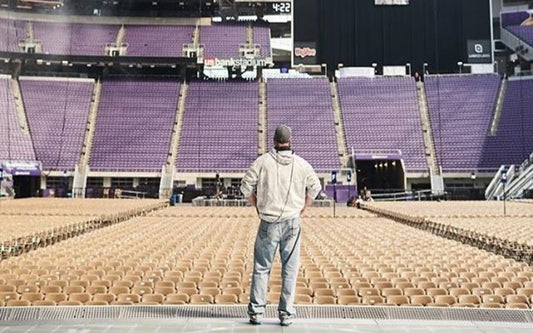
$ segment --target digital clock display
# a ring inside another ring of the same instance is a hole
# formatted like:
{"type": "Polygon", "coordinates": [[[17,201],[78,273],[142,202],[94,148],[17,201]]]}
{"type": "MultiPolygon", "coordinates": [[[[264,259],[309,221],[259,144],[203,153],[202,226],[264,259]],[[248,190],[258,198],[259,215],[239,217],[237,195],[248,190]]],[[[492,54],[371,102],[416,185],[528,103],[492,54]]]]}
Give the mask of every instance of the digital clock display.
{"type": "Polygon", "coordinates": [[[275,13],[286,14],[290,14],[292,9],[291,3],[289,2],[282,2],[278,3],[273,3],[272,5],[272,9],[275,13]]]}

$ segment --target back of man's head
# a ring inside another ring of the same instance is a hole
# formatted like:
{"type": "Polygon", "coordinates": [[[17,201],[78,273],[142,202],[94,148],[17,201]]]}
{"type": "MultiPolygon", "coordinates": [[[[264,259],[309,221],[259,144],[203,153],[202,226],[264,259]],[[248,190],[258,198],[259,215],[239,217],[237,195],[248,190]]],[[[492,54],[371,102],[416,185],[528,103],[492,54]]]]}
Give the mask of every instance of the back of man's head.
{"type": "Polygon", "coordinates": [[[292,132],[291,128],[287,126],[282,124],[277,126],[275,131],[274,138],[274,144],[285,144],[290,143],[292,134],[292,132]]]}

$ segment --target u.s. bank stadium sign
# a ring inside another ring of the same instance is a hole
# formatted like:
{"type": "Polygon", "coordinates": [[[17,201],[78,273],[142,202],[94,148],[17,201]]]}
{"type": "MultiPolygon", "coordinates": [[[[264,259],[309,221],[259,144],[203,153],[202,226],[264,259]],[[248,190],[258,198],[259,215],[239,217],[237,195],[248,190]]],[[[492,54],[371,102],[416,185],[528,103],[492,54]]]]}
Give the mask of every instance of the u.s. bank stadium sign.
{"type": "Polygon", "coordinates": [[[214,57],[204,57],[204,66],[209,67],[232,67],[236,66],[243,67],[266,67],[267,63],[265,59],[261,59],[251,58],[250,59],[244,58],[239,58],[221,59],[214,57]]]}

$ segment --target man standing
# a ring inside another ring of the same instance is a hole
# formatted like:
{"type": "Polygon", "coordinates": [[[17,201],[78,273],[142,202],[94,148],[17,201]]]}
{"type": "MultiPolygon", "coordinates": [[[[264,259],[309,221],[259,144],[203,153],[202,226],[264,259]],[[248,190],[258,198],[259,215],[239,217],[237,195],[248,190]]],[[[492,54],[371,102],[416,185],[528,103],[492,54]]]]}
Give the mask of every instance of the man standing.
{"type": "Polygon", "coordinates": [[[295,314],[293,303],[299,266],[300,246],[300,218],[306,207],[310,205],[321,189],[320,181],[310,164],[291,150],[291,129],[284,125],[280,125],[275,129],[274,142],[274,148],[269,152],[261,156],[255,161],[242,179],[241,190],[243,194],[256,209],[261,220],[254,248],[254,265],[248,310],[251,324],[260,324],[264,313],[267,301],[267,284],[276,250],[279,246],[282,268],[282,288],[278,308],[280,322],[282,326],[290,325],[295,314]]]}

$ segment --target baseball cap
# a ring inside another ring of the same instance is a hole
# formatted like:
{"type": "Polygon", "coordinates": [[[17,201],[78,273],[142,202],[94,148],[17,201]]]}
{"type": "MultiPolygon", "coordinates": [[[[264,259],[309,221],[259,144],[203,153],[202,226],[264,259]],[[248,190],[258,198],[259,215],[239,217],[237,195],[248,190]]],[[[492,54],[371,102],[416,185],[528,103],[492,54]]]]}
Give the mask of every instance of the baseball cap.
{"type": "Polygon", "coordinates": [[[286,143],[290,141],[291,139],[291,132],[292,132],[291,128],[285,125],[278,125],[276,128],[274,136],[274,142],[281,143],[286,143]]]}

